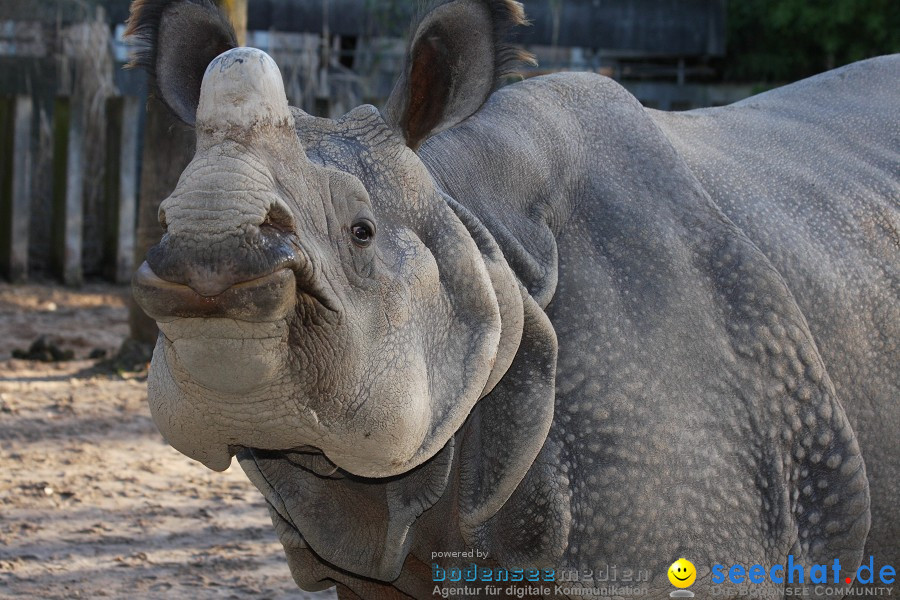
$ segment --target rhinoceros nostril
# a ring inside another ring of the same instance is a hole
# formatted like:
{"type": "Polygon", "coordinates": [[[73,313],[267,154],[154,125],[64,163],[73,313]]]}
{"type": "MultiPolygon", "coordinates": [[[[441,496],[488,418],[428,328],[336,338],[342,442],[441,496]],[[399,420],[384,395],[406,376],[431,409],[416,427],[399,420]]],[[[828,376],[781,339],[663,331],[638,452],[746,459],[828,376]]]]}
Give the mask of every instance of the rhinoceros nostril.
{"type": "Polygon", "coordinates": [[[287,208],[277,203],[273,203],[270,207],[268,212],[261,226],[266,227],[270,227],[283,233],[293,233],[295,230],[295,225],[294,218],[287,208]]]}
{"type": "MultiPolygon", "coordinates": [[[[214,235],[202,231],[171,228],[159,243],[148,251],[147,260],[149,266],[157,276],[163,280],[188,286],[201,296],[208,297],[217,296],[235,285],[264,277],[284,268],[295,269],[298,261],[297,249],[292,242],[292,233],[284,232],[273,226],[260,225],[259,230],[245,226],[243,233],[236,234],[226,231],[219,231],[214,235]]],[[[283,228],[288,222],[283,210],[280,215],[275,211],[276,222],[283,228]]]]}

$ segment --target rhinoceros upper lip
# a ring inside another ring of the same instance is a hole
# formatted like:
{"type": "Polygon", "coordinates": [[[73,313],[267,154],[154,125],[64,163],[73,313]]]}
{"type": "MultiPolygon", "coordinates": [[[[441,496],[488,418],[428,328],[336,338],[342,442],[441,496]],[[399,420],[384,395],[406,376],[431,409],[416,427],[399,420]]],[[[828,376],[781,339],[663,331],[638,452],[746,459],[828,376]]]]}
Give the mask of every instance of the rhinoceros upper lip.
{"type": "Polygon", "coordinates": [[[230,318],[252,322],[273,321],[285,318],[296,303],[298,292],[314,300],[327,310],[336,311],[335,305],[328,290],[316,286],[312,289],[298,289],[296,269],[282,268],[263,276],[236,284],[216,296],[203,296],[185,284],[165,280],[156,275],[148,263],[144,262],[133,277],[132,286],[135,298],[146,313],[157,321],[164,321],[176,318],[230,318]]]}
{"type": "Polygon", "coordinates": [[[285,318],[296,303],[295,280],[294,273],[289,269],[282,269],[262,277],[238,284],[215,296],[203,296],[186,285],[165,280],[157,276],[145,261],[133,276],[132,285],[135,298],[146,313],[157,321],[165,321],[177,318],[230,318],[252,322],[275,321],[285,318]]]}
{"type": "Polygon", "coordinates": [[[147,259],[132,279],[135,297],[146,313],[159,321],[174,317],[226,317],[251,321],[269,321],[283,318],[284,309],[289,303],[296,307],[298,299],[305,300],[300,304],[339,313],[339,303],[327,277],[323,277],[317,268],[316,259],[295,234],[263,224],[257,234],[236,240],[213,240],[201,245],[189,235],[166,233],[158,244],[148,250],[147,259]]]}

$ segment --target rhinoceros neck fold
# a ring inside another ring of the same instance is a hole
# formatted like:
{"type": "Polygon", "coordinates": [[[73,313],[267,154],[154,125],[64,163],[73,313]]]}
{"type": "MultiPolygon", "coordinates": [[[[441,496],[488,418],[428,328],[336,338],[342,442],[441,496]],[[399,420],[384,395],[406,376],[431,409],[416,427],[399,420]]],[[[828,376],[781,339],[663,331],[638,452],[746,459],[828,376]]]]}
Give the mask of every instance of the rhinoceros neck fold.
{"type": "MultiPolygon", "coordinates": [[[[454,455],[454,437],[441,450],[424,464],[400,476],[381,479],[358,478],[350,475],[340,478],[324,477],[296,465],[286,453],[246,450],[238,454],[241,466],[250,479],[263,494],[274,512],[288,527],[282,534],[282,539],[298,534],[314,553],[316,562],[323,560],[328,564],[319,566],[329,569],[333,566],[354,574],[383,581],[393,581],[398,577],[417,534],[416,522],[421,514],[432,507],[444,493],[449,482],[454,455]]],[[[285,543],[286,552],[291,565],[309,560],[308,549],[285,543]]]]}
{"type": "Polygon", "coordinates": [[[541,140],[538,132],[518,131],[515,135],[491,122],[501,108],[490,100],[482,111],[462,124],[431,139],[420,149],[419,155],[440,189],[473,214],[488,232],[502,252],[505,261],[541,308],[546,307],[553,298],[558,280],[556,239],[574,212],[571,199],[578,196],[571,188],[578,186],[576,173],[579,167],[574,159],[570,161],[563,151],[551,156],[540,151],[541,140]],[[487,157],[508,156],[500,167],[487,157]]]}
{"type": "Polygon", "coordinates": [[[523,302],[520,288],[524,286],[514,273],[492,235],[474,214],[448,195],[442,194],[443,199],[454,212],[468,231],[481,253],[494,289],[501,317],[501,334],[496,357],[491,373],[482,393],[482,397],[490,393],[507,371],[518,351],[523,331],[523,302]]]}

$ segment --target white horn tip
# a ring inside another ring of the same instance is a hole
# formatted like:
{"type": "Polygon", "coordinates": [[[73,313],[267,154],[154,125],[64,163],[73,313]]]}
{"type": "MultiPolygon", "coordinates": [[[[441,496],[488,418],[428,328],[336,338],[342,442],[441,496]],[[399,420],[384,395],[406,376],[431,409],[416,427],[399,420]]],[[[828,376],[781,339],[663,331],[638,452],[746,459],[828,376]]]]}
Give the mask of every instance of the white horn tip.
{"type": "Polygon", "coordinates": [[[274,60],[266,53],[258,49],[242,47],[230,50],[220,55],[211,62],[204,75],[197,114],[197,126],[211,129],[228,128],[254,128],[260,126],[293,126],[293,120],[289,108],[280,71],[274,60]]]}

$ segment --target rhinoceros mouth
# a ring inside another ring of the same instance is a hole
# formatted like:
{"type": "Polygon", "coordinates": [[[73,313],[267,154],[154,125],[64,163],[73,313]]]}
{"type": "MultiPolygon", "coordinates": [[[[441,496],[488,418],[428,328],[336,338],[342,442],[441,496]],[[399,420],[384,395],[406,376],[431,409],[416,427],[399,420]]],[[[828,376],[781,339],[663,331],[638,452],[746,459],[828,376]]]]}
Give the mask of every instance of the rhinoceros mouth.
{"type": "Polygon", "coordinates": [[[296,282],[294,272],[287,268],[246,282],[238,283],[216,296],[203,296],[187,285],[165,280],[156,275],[148,263],[144,262],[135,274],[132,282],[133,294],[139,305],[149,316],[158,321],[167,321],[179,318],[228,318],[237,320],[263,322],[277,321],[286,318],[296,302],[296,282]]]}

